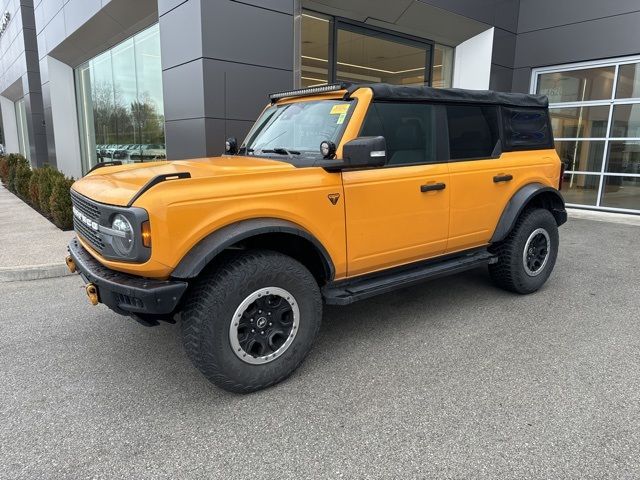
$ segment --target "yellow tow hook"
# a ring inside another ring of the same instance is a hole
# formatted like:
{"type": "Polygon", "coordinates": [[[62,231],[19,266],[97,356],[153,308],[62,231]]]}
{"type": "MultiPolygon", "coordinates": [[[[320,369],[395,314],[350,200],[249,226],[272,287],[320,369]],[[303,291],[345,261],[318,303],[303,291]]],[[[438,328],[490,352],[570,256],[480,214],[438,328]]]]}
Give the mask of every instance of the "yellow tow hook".
{"type": "Polygon", "coordinates": [[[98,291],[95,285],[91,283],[88,283],[85,288],[87,295],[91,304],[95,306],[99,303],[98,295],[98,291]]]}
{"type": "Polygon", "coordinates": [[[67,256],[65,259],[66,264],[71,273],[75,273],[77,269],[76,265],[72,257],[71,256],[67,256]]]}

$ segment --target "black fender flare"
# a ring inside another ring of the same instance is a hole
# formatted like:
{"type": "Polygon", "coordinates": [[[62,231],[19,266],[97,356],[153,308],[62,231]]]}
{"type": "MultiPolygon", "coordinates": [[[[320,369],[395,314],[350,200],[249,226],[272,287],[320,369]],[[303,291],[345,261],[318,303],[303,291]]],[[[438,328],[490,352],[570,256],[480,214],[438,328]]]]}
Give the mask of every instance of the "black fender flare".
{"type": "Polygon", "coordinates": [[[508,202],[501,216],[490,242],[493,243],[498,242],[506,238],[514,226],[520,214],[529,203],[541,195],[544,195],[545,202],[544,206],[550,210],[559,226],[566,222],[567,216],[564,200],[558,190],[548,186],[538,183],[532,183],[524,186],[517,191],[508,202]]]}
{"type": "Polygon", "coordinates": [[[240,221],[221,228],[211,233],[198,242],[181,260],[172,273],[171,277],[181,279],[188,279],[197,277],[200,273],[216,256],[229,247],[245,239],[258,235],[268,233],[284,233],[300,237],[310,242],[320,254],[324,264],[325,272],[328,282],[334,278],[335,268],[331,257],[319,240],[304,228],[290,221],[273,218],[261,218],[240,221]]]}

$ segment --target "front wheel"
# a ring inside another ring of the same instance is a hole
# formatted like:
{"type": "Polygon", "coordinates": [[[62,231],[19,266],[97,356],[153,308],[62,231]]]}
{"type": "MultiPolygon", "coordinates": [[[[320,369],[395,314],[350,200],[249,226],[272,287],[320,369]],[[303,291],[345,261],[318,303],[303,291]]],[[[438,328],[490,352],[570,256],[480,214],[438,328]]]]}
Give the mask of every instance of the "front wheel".
{"type": "Polygon", "coordinates": [[[220,387],[233,392],[249,392],[262,389],[284,380],[299,366],[310,350],[321,324],[322,304],[319,288],[313,276],[302,264],[287,256],[271,251],[250,251],[237,256],[202,276],[192,290],[182,314],[182,325],[185,350],[194,364],[207,378],[220,387]]]}
{"type": "Polygon", "coordinates": [[[492,280],[500,287],[506,290],[522,294],[528,294],[536,291],[546,282],[554,267],[558,253],[559,239],[558,228],[554,217],[547,209],[532,209],[522,213],[513,229],[505,240],[490,248],[498,257],[497,263],[489,265],[489,270],[492,280]]]}

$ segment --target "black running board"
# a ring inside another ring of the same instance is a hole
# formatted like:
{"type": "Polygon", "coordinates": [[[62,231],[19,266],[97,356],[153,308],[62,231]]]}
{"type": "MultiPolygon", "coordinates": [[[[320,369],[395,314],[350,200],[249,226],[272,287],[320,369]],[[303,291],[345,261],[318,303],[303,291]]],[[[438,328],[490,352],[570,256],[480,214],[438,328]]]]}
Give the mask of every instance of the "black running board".
{"type": "Polygon", "coordinates": [[[347,305],[359,300],[365,299],[377,295],[387,293],[400,288],[404,288],[424,281],[457,273],[483,265],[495,262],[497,258],[485,249],[482,250],[446,258],[401,267],[361,277],[331,283],[325,286],[322,291],[326,303],[332,305],[347,305]]]}

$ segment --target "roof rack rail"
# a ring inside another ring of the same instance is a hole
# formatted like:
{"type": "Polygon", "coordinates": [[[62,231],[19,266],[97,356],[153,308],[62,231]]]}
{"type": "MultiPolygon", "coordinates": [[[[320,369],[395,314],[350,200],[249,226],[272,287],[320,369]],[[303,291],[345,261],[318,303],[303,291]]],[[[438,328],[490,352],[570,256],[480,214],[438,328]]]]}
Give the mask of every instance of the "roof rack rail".
{"type": "Polygon", "coordinates": [[[279,99],[292,97],[307,96],[324,93],[343,90],[348,88],[351,84],[347,83],[334,83],[332,84],[320,85],[312,87],[298,89],[274,93],[270,94],[269,96],[271,103],[275,103],[279,99]]]}

